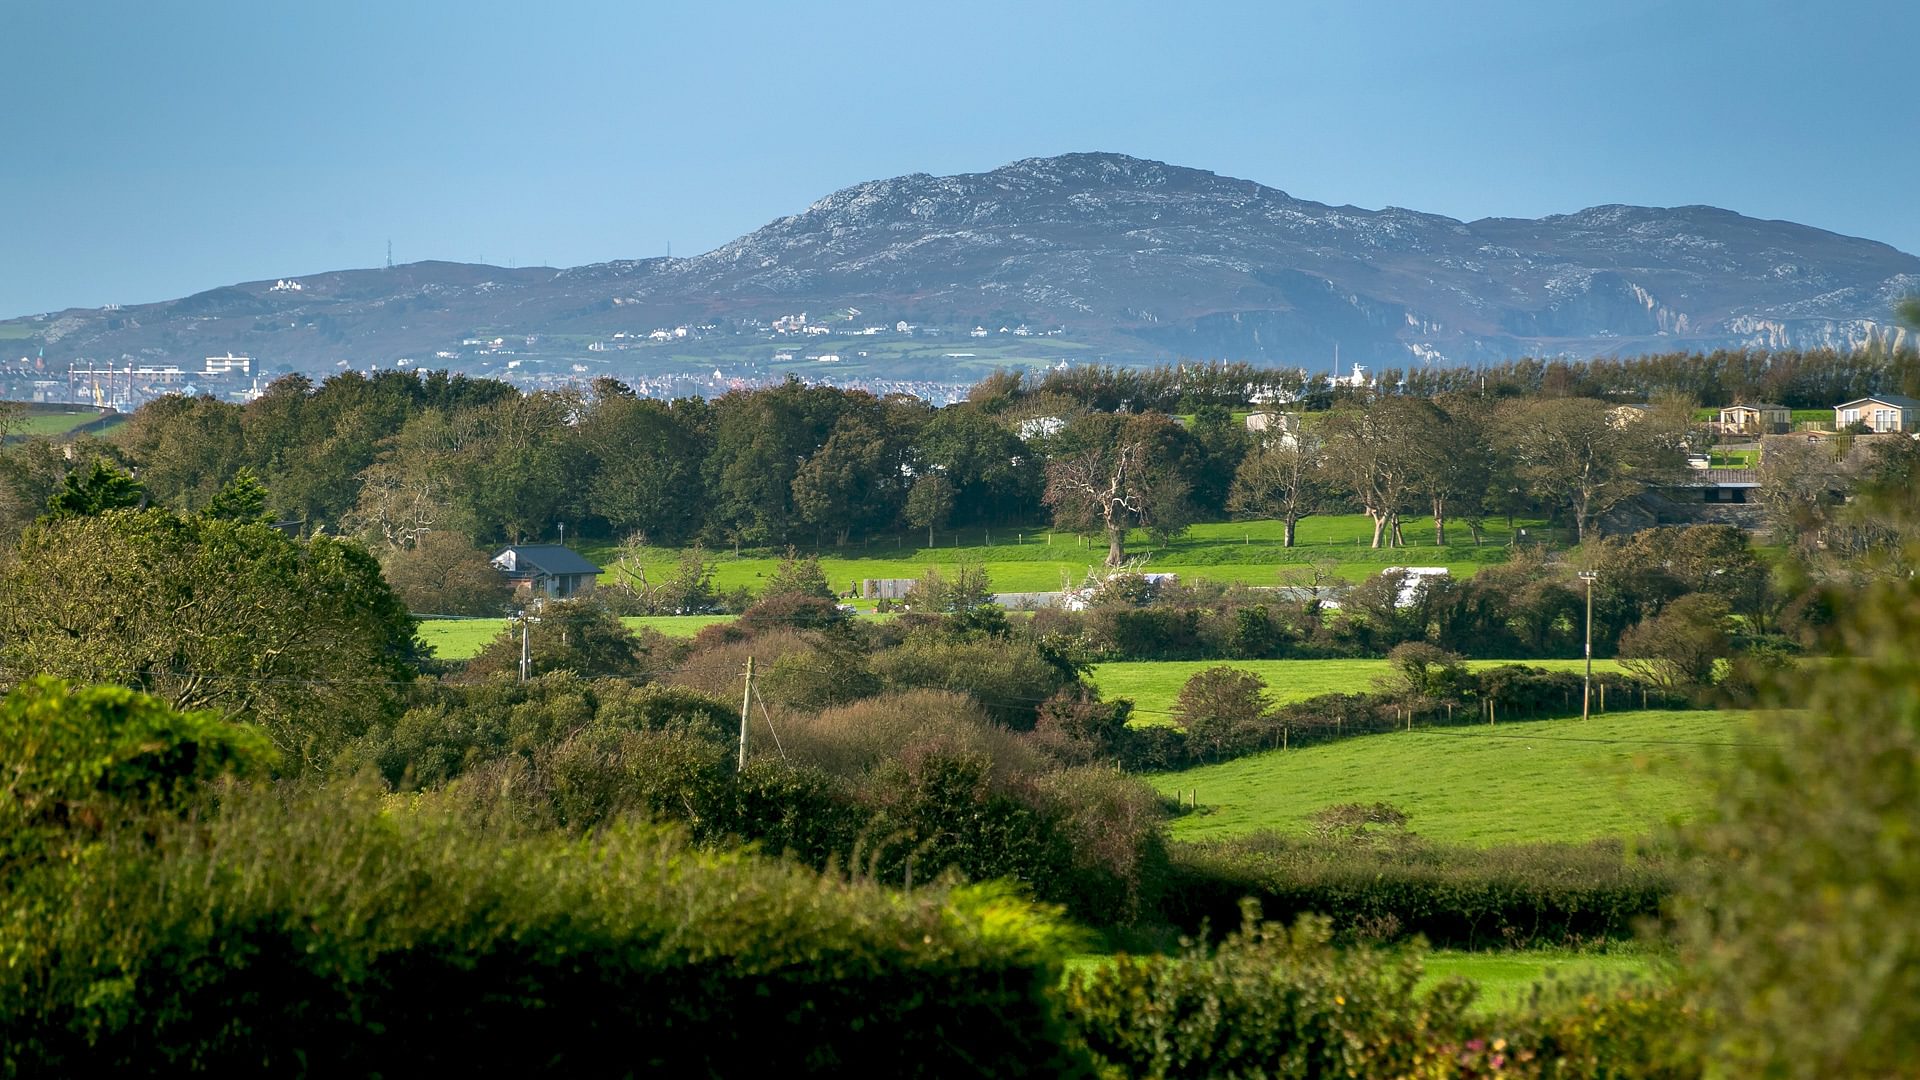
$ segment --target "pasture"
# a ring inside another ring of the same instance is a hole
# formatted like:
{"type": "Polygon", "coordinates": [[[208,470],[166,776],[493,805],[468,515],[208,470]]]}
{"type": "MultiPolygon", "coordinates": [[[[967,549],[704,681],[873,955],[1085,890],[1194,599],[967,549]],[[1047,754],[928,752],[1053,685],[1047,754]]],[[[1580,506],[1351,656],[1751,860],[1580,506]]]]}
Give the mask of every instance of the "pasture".
{"type": "MultiPolygon", "coordinates": [[[[1338,659],[1334,660],[1228,660],[1116,662],[1097,665],[1088,677],[1106,699],[1129,698],[1135,702],[1135,714],[1140,723],[1169,723],[1180,691],[1192,676],[1211,667],[1226,666],[1251,672],[1267,682],[1270,700],[1280,705],[1330,693],[1356,693],[1374,689],[1376,681],[1392,672],[1385,659],[1338,659]]],[[[1581,670],[1584,661],[1575,659],[1467,661],[1468,668],[1476,670],[1512,662],[1556,670],[1581,670]]],[[[1616,660],[1595,660],[1595,672],[1620,670],[1616,660]]]]}
{"type": "Polygon", "coordinates": [[[24,413],[5,425],[8,438],[55,438],[65,435],[83,425],[101,419],[103,410],[83,405],[26,403],[24,413]]]}
{"type": "MultiPolygon", "coordinates": [[[[466,660],[479,653],[486,644],[512,624],[508,619],[449,619],[422,619],[419,628],[419,636],[440,660],[466,660]]],[[[734,616],[722,615],[650,616],[627,617],[622,620],[631,630],[652,629],[672,637],[691,637],[707,625],[731,620],[734,616]]]]}
{"type": "Polygon", "coordinates": [[[1475,983],[1480,992],[1473,1011],[1487,1013],[1521,1006],[1537,984],[1597,977],[1610,979],[1659,979],[1658,959],[1646,951],[1626,949],[1597,952],[1578,952],[1562,949],[1492,951],[1435,950],[1425,955],[1422,985],[1428,987],[1446,978],[1459,977],[1475,983]]]}
{"type": "Polygon", "coordinates": [[[1273,751],[1228,762],[1146,777],[1162,793],[1196,792],[1201,811],[1174,819],[1170,831],[1177,840],[1225,839],[1261,831],[1305,833],[1309,814],[1334,804],[1388,802],[1410,814],[1409,830],[1436,841],[1482,845],[1636,837],[1693,813],[1702,796],[1701,770],[1716,755],[1756,735],[1752,712],[1651,710],[1569,719],[1425,729],[1379,734],[1287,751],[1273,751]]]}
{"type": "MultiPolygon", "coordinates": [[[[1365,515],[1326,515],[1300,521],[1294,548],[1282,547],[1283,525],[1274,521],[1199,523],[1173,542],[1157,543],[1138,529],[1129,536],[1127,551],[1148,571],[1176,573],[1184,580],[1204,579],[1250,585],[1279,585],[1283,572],[1303,572],[1319,562],[1347,580],[1359,580],[1390,566],[1447,566],[1454,575],[1468,576],[1484,565],[1506,561],[1515,532],[1526,530],[1529,540],[1549,538],[1540,521],[1520,520],[1510,531],[1504,520],[1486,523],[1482,545],[1474,545],[1464,524],[1450,523],[1447,545],[1435,546],[1431,520],[1413,518],[1402,524],[1407,547],[1370,549],[1371,523],[1365,515]]],[[[818,556],[829,583],[844,590],[864,578],[916,578],[930,567],[950,568],[962,559],[983,565],[996,592],[1053,591],[1082,582],[1090,572],[1101,569],[1106,550],[1104,540],[1041,528],[974,529],[936,533],[931,547],[924,532],[911,530],[836,546],[801,548],[818,556]]],[[[779,552],[752,549],[741,554],[710,550],[718,589],[761,588],[779,565],[779,552]]],[[[653,581],[671,572],[681,553],[679,548],[640,548],[637,559],[653,581]]],[[[603,581],[617,577],[619,552],[615,544],[580,544],[581,553],[607,569],[603,581]]]]}

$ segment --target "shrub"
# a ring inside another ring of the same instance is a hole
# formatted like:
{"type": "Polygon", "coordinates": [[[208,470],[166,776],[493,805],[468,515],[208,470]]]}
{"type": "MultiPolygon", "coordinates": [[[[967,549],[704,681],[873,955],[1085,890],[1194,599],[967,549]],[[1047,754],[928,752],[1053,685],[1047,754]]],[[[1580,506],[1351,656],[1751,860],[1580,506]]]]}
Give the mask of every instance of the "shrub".
{"type": "Polygon", "coordinates": [[[794,592],[781,592],[768,595],[748,607],[737,620],[739,630],[750,634],[777,628],[806,629],[827,629],[841,626],[848,621],[848,616],[833,599],[794,592]]]}
{"type": "Polygon", "coordinates": [[[1473,993],[1463,984],[1451,981],[1423,994],[1417,987],[1422,973],[1417,957],[1361,947],[1335,948],[1325,919],[1302,918],[1286,931],[1256,923],[1250,912],[1242,929],[1211,950],[1195,943],[1175,957],[1121,957],[1108,967],[1069,976],[1064,993],[1066,1010],[1078,1035],[1098,1065],[1114,1076],[1388,1077],[1446,1075],[1445,1039],[1462,1028],[1473,993]]]}
{"type": "Polygon", "coordinates": [[[482,833],[431,806],[389,811],[370,793],[327,789],[287,797],[265,792],[233,799],[204,821],[112,835],[105,855],[12,881],[0,929],[0,1054],[9,1073],[44,1075],[106,1072],[281,1072],[404,1075],[465,1073],[743,1075],[773,1070],[836,1075],[1062,1075],[1081,1071],[1065,1053],[1050,996],[1069,937],[1047,914],[994,888],[921,889],[909,897],[752,857],[690,850],[670,832],[620,826],[586,839],[482,833]],[[104,910],[115,912],[111,934],[98,921],[104,910]]]}
{"type": "Polygon", "coordinates": [[[940,690],[910,690],[884,694],[808,716],[789,717],[782,734],[790,758],[842,777],[860,779],[911,754],[936,750],[949,753],[982,755],[991,764],[994,781],[1001,784],[1038,773],[1043,766],[1038,756],[1014,734],[994,725],[979,704],[967,695],[940,690]]]}
{"type": "Polygon", "coordinates": [[[12,859],[40,853],[61,831],[80,826],[94,831],[123,816],[150,808],[176,806],[214,778],[265,773],[279,757],[263,734],[249,726],[231,723],[209,711],[181,712],[152,697],[115,686],[76,688],[51,677],[34,677],[0,698],[0,762],[4,762],[5,786],[0,791],[0,873],[12,859]]]}
{"type": "Polygon", "coordinates": [[[1386,925],[1443,944],[1470,948],[1630,938],[1641,922],[1656,918],[1673,888],[1673,872],[1662,863],[1627,857],[1618,843],[1524,845],[1485,849],[1437,845],[1408,836],[1385,844],[1299,839],[1263,834],[1234,841],[1175,845],[1172,856],[1174,879],[1168,891],[1167,914],[1188,929],[1229,920],[1242,899],[1251,897],[1276,918],[1289,919],[1308,912],[1327,916],[1342,933],[1362,934],[1386,925]]]}
{"type": "MultiPolygon", "coordinates": [[[[605,676],[635,677],[650,674],[650,656],[640,640],[606,607],[590,597],[546,601],[533,612],[526,645],[535,675],[566,670],[590,679],[605,676]]],[[[522,652],[521,627],[515,626],[501,632],[468,662],[465,672],[469,677],[481,678],[498,673],[518,672],[522,652]]]]}
{"type": "Polygon", "coordinates": [[[1672,601],[1658,614],[1631,627],[1620,638],[1619,648],[1623,666],[1636,676],[1671,694],[1691,694],[1711,685],[1715,664],[1729,652],[1730,640],[1725,628],[1730,609],[1725,599],[1708,593],[1691,593],[1672,601]]]}
{"type": "Polygon", "coordinates": [[[1920,874],[1920,698],[1920,591],[1904,568],[1852,598],[1838,627],[1846,659],[1821,667],[1796,696],[1803,706],[1771,716],[1759,736],[1742,741],[1708,789],[1712,802],[1685,834],[1687,852],[1699,860],[1678,905],[1683,954],[1700,972],[1701,1004],[1719,1019],[1709,1058],[1725,1074],[1799,1077],[1911,1075],[1920,1026],[1920,874]]]}
{"type": "Polygon", "coordinates": [[[1183,686],[1174,708],[1175,721],[1187,731],[1189,750],[1201,758],[1218,758],[1244,745],[1257,743],[1263,734],[1265,717],[1269,706],[1264,680],[1244,670],[1225,666],[1215,666],[1196,673],[1183,686]]]}
{"type": "Polygon", "coordinates": [[[969,693],[985,707],[993,720],[1021,731],[1034,727],[1037,707],[1058,691],[1077,685],[1078,679],[1051,661],[1035,644],[1021,640],[985,638],[958,642],[938,633],[916,633],[898,648],[876,654],[871,664],[888,686],[898,689],[921,688],[944,689],[969,693]]]}
{"type": "Polygon", "coordinates": [[[1077,909],[1094,913],[1092,917],[1102,925],[1130,925],[1158,916],[1158,904],[1170,870],[1159,795],[1152,788],[1112,767],[1084,767],[1049,773],[1041,778],[1039,787],[1060,811],[1060,826],[1069,841],[1074,879],[1067,891],[1077,909]]]}

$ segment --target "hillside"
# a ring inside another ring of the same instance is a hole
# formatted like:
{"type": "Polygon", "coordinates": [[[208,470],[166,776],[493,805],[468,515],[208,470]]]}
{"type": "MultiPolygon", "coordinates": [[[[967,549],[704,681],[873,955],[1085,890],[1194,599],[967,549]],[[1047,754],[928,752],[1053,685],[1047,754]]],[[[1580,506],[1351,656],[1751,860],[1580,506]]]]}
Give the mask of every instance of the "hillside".
{"type": "Polygon", "coordinates": [[[1875,242],[1710,207],[1603,206],[1534,220],[1493,218],[1469,222],[1393,207],[1375,210],[1310,202],[1252,181],[1115,154],[1066,154],[961,176],[912,175],[854,185],[702,256],[610,262],[560,270],[427,262],[223,286],[170,302],[57,312],[0,323],[0,334],[61,372],[75,358],[187,363],[227,350],[258,357],[263,367],[324,371],[406,358],[422,366],[535,375],[762,374],[784,368],[895,379],[972,378],[984,365],[1084,360],[1146,363],[1183,355],[1326,367],[1332,359],[1376,365],[1725,347],[1846,346],[1901,337],[1890,305],[1920,287],[1920,259],[1875,242]],[[805,314],[816,332],[777,332],[774,321],[805,314]]]}
{"type": "Polygon", "coordinates": [[[1434,841],[1493,844],[1641,837],[1671,819],[1690,817],[1701,798],[1699,769],[1735,742],[1754,737],[1752,713],[1662,711],[1609,713],[1589,720],[1555,720],[1374,735],[1295,750],[1273,752],[1151,778],[1163,793],[1197,791],[1202,812],[1176,819],[1172,831],[1179,840],[1222,839],[1263,830],[1305,832],[1309,813],[1338,803],[1385,801],[1410,813],[1409,829],[1434,841]]]}

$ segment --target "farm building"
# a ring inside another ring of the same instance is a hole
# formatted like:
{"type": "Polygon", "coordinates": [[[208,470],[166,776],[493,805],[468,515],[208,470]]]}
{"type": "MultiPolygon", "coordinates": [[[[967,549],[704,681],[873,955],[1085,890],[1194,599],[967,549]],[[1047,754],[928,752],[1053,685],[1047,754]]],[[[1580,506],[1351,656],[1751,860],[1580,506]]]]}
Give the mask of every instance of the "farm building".
{"type": "Polygon", "coordinates": [[[514,588],[516,597],[562,599],[591,592],[601,569],[572,550],[560,544],[508,546],[491,558],[491,563],[504,574],[514,588]]]}

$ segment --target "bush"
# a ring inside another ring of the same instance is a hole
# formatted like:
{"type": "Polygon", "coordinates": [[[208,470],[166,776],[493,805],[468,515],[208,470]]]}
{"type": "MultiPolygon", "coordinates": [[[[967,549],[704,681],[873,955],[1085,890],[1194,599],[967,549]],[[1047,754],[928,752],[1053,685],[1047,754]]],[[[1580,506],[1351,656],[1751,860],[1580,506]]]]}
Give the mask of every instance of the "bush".
{"type": "MultiPolygon", "coordinates": [[[[652,664],[648,650],[617,616],[591,597],[546,601],[533,614],[526,645],[535,675],[567,670],[588,678],[607,676],[633,677],[650,675],[652,664]]],[[[467,663],[465,674],[477,678],[518,671],[522,652],[521,627],[515,626],[501,632],[467,663]]]]}
{"type": "Polygon", "coordinates": [[[1176,845],[1173,850],[1173,882],[1168,891],[1168,916],[1189,929],[1229,922],[1241,901],[1250,896],[1277,919],[1311,913],[1327,916],[1343,934],[1366,936],[1388,927],[1442,944],[1474,949],[1631,938],[1641,922],[1657,918],[1673,887],[1673,874],[1664,864],[1627,857],[1618,842],[1526,845],[1485,849],[1436,845],[1408,835],[1381,844],[1353,842],[1352,837],[1316,841],[1263,834],[1234,841],[1176,845]]]}
{"type": "Polygon", "coordinates": [[[1264,680],[1246,671],[1226,666],[1215,666],[1196,673],[1184,684],[1174,707],[1175,721],[1186,731],[1189,751],[1204,759],[1216,759],[1245,745],[1258,742],[1264,733],[1264,723],[1269,705],[1264,680]]]}
{"type": "Polygon", "coordinates": [[[1192,944],[1176,957],[1121,957],[1108,967],[1069,976],[1064,993],[1066,1009],[1079,1038],[1107,1075],[1167,1077],[1447,1076],[1447,1038],[1463,1028],[1473,993],[1463,984],[1451,981],[1423,994],[1418,988],[1422,970],[1416,956],[1362,948],[1335,948],[1325,919],[1302,918],[1288,931],[1257,924],[1249,913],[1241,930],[1212,950],[1192,944]]]}
{"type": "Polygon", "coordinates": [[[470,616],[499,616],[512,607],[512,590],[503,574],[491,564],[487,552],[475,547],[460,534],[450,531],[421,532],[411,547],[390,549],[383,562],[383,573],[397,595],[412,612],[470,616]]]}
{"type": "Polygon", "coordinates": [[[589,682],[569,672],[556,672],[521,683],[500,676],[480,683],[442,685],[393,724],[362,737],[340,760],[345,770],[370,766],[397,789],[430,789],[447,783],[480,766],[512,758],[527,764],[574,733],[591,729],[614,732],[664,731],[724,741],[733,737],[738,708],[695,691],[674,687],[633,685],[612,679],[589,682]]]}
{"type": "Polygon", "coordinates": [[[943,689],[969,693],[984,706],[995,721],[1018,730],[1030,730],[1036,722],[1036,708],[1059,691],[1078,685],[1078,678],[1049,659],[1036,644],[1019,640],[986,638],[958,641],[937,633],[916,633],[898,648],[878,653],[871,664],[888,686],[898,689],[922,688],[943,689]]]}
{"type": "Polygon", "coordinates": [[[228,722],[210,711],[181,712],[152,697],[119,687],[77,688],[43,675],[29,680],[0,699],[0,762],[4,762],[5,786],[0,796],[0,880],[13,859],[38,855],[64,831],[80,827],[92,831],[142,810],[177,806],[214,778],[266,773],[279,758],[269,742],[256,728],[228,722]]]}
{"type": "Polygon", "coordinates": [[[12,881],[0,925],[0,1067],[15,1075],[197,1071],[417,1075],[465,1073],[743,1075],[772,1070],[835,1075],[1062,1075],[1081,1071],[1065,1053],[1050,996],[1069,937],[1046,913],[993,888],[923,889],[909,897],[748,856],[691,851],[673,833],[622,826],[584,840],[481,832],[432,807],[388,811],[373,794],[334,788],[287,797],[265,792],[234,798],[204,821],[112,835],[103,856],[12,881]],[[103,934],[98,913],[112,910],[112,932],[103,934]]]}

